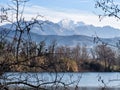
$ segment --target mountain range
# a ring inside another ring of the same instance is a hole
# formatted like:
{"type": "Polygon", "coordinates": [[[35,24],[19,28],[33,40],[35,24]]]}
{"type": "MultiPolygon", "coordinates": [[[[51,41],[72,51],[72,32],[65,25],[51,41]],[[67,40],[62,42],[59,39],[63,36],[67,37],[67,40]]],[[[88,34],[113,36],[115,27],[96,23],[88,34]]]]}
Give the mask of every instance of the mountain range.
{"type": "Polygon", "coordinates": [[[93,36],[97,36],[103,38],[109,38],[120,37],[120,30],[116,28],[110,27],[112,26],[97,27],[92,25],[88,25],[82,22],[75,22],[71,20],[61,20],[60,22],[56,23],[54,23],[50,21],[42,21],[46,23],[42,24],[42,30],[40,30],[39,26],[35,25],[37,26],[33,27],[32,32],[42,35],[60,35],[64,36],[73,35],[80,35],[91,36],[89,37],[93,36]]]}
{"type": "MultiPolygon", "coordinates": [[[[38,27],[40,26],[36,24],[33,28],[32,26],[31,32],[31,36],[33,41],[35,41],[39,43],[40,41],[44,41],[48,44],[52,43],[52,41],[56,40],[57,44],[60,45],[73,46],[78,44],[82,45],[86,45],[90,47],[94,46],[95,45],[94,41],[94,37],[97,36],[101,38],[104,42],[109,43],[113,45],[114,45],[118,42],[120,38],[119,39],[120,35],[120,30],[109,26],[99,27],[94,26],[92,25],[88,25],[82,22],[75,22],[71,20],[66,20],[64,19],[57,23],[54,23],[50,21],[39,21],[44,24],[41,25],[42,28],[38,27]]],[[[4,27],[5,28],[10,28],[11,24],[7,24],[2,26],[1,25],[0,29],[4,27]]],[[[8,34],[10,35],[9,36],[11,37],[15,34],[12,32],[8,34]]],[[[24,36],[25,37],[26,37],[25,33],[24,36]]]]}

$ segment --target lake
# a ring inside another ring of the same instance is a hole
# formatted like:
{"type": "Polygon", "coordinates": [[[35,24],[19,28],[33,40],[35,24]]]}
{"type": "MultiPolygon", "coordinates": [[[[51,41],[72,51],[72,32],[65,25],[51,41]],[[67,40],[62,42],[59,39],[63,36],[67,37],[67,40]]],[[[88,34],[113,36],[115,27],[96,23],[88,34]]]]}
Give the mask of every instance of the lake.
{"type": "MultiPolygon", "coordinates": [[[[73,87],[78,86],[78,87],[82,87],[86,88],[84,87],[98,88],[105,87],[114,88],[114,90],[120,90],[117,88],[120,88],[120,73],[118,72],[108,72],[106,73],[102,72],[104,73],[98,72],[91,72],[75,73],[47,73],[49,72],[43,73],[22,73],[18,72],[14,73],[12,72],[8,72],[10,73],[6,73],[3,75],[4,79],[5,80],[0,80],[4,82],[24,81],[34,85],[38,85],[40,84],[44,86],[44,85],[47,86],[52,86],[50,85],[55,86],[55,85],[62,86],[64,85],[62,83],[66,83],[65,84],[69,85],[69,87],[73,87]],[[51,83],[47,83],[49,82],[53,82],[56,81],[60,81],[55,84],[51,83]],[[61,83],[59,82],[63,82],[61,83]]],[[[20,84],[21,86],[23,85],[21,84],[20,84]]],[[[89,89],[84,89],[87,90],[89,89]]],[[[113,90],[112,88],[111,90],[113,90]]]]}

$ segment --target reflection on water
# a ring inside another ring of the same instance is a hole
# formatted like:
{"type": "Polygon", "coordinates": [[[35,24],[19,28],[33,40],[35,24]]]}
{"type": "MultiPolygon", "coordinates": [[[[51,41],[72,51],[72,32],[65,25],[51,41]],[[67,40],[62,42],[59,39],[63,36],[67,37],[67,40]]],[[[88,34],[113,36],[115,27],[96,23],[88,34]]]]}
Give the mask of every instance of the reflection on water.
{"type": "MultiPolygon", "coordinates": [[[[120,73],[94,73],[88,72],[86,73],[56,73],[58,74],[54,73],[8,73],[4,74],[4,78],[5,77],[7,78],[6,82],[17,81],[27,80],[27,82],[34,84],[38,84],[42,83],[51,82],[55,80],[61,81],[65,83],[66,84],[70,84],[70,86],[69,88],[70,90],[75,90],[73,89],[77,84],[78,88],[80,87],[80,89],[80,90],[82,90],[105,90],[101,88],[108,87],[110,88],[108,89],[104,89],[107,90],[120,90],[119,88],[120,86],[120,73]],[[73,88],[70,88],[70,87],[74,87],[73,88]],[[38,81],[39,79],[39,83],[38,81]],[[87,88],[88,87],[90,88],[87,88]]],[[[48,84],[48,86],[50,85],[52,84],[48,84]]],[[[59,86],[61,86],[60,83],[59,86]]],[[[75,89],[77,90],[79,90],[79,89],[78,89],[75,89]]]]}

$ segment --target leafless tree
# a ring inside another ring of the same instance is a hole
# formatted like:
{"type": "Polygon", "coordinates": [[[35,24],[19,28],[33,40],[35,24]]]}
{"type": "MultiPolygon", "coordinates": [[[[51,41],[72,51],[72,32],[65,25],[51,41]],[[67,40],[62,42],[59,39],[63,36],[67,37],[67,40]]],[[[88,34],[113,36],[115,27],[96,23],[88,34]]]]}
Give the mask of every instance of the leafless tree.
{"type": "Polygon", "coordinates": [[[104,71],[109,71],[113,69],[113,66],[115,62],[115,52],[109,47],[105,45],[98,45],[96,48],[97,59],[104,62],[104,68],[105,66],[104,71]]]}
{"type": "Polygon", "coordinates": [[[31,18],[30,22],[26,20],[24,16],[24,11],[26,4],[29,0],[11,0],[12,4],[8,4],[8,7],[1,7],[1,11],[0,18],[1,23],[8,22],[10,25],[10,27],[6,28],[0,27],[1,31],[0,29],[0,80],[1,78],[0,84],[0,88],[8,88],[8,86],[13,85],[22,85],[31,87],[36,89],[36,90],[40,89],[41,90],[45,90],[44,86],[51,85],[57,88],[57,86],[61,85],[65,87],[66,87],[74,82],[66,83],[61,81],[64,75],[60,76],[58,76],[58,72],[57,74],[55,63],[49,61],[52,61],[55,57],[54,53],[55,49],[56,43],[53,42],[49,48],[47,53],[46,48],[44,51],[44,42],[42,42],[38,45],[34,42],[32,41],[31,34],[30,32],[34,25],[38,25],[40,27],[40,31],[41,30],[43,22],[39,22],[39,18],[44,17],[40,15],[38,15],[35,17],[31,18]],[[47,70],[48,70],[51,65],[55,66],[54,67],[53,69],[55,70],[55,77],[50,81],[45,80],[44,81],[45,77],[39,76],[38,73],[30,73],[29,71],[39,71],[40,69],[47,70]],[[6,39],[6,37],[8,37],[11,39],[9,43],[5,41],[6,39]],[[13,36],[11,37],[9,37],[9,33],[13,32],[13,36]],[[14,71],[11,73],[7,73],[7,74],[4,72],[10,71],[10,70],[14,71]],[[25,73],[16,73],[16,71],[21,72],[27,72],[25,73]],[[26,37],[26,38],[24,37],[25,35],[26,37]],[[47,62],[48,60],[49,62],[49,63],[47,62]]]}
{"type": "Polygon", "coordinates": [[[95,5],[96,8],[101,8],[103,11],[104,12],[99,15],[100,20],[105,17],[107,16],[110,17],[114,17],[118,19],[119,21],[120,17],[120,9],[118,4],[113,0],[95,0],[96,4],[95,5]]]}
{"type": "MultiPolygon", "coordinates": [[[[100,20],[101,20],[106,17],[113,17],[117,19],[119,22],[120,18],[120,5],[114,0],[95,0],[96,4],[95,3],[95,8],[99,8],[104,12],[99,13],[99,16],[100,20]]],[[[97,42],[101,42],[105,44],[109,45],[118,49],[118,54],[117,52],[118,56],[118,57],[119,58],[119,53],[120,47],[119,48],[120,44],[120,43],[119,39],[117,43],[113,45],[108,43],[103,42],[99,37],[95,37],[95,39],[97,42]]],[[[119,60],[119,59],[118,59],[117,59],[118,61],[117,62],[119,62],[119,60]]]]}

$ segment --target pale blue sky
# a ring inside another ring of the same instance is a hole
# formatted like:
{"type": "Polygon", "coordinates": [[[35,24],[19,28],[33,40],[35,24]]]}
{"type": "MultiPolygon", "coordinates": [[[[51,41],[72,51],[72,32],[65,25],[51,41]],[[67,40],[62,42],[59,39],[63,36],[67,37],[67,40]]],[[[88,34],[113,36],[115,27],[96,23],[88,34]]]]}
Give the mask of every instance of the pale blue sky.
{"type": "MultiPolygon", "coordinates": [[[[67,10],[73,12],[74,14],[74,11],[84,12],[89,13],[93,13],[95,10],[94,5],[95,7],[95,1],[93,0],[29,0],[28,4],[29,2],[30,4],[39,6],[47,8],[54,10],[61,11],[67,10]]],[[[10,3],[8,2],[12,0],[0,0],[0,3],[10,3]]]]}
{"type": "MultiPolygon", "coordinates": [[[[120,27],[120,22],[116,21],[116,19],[112,18],[107,18],[103,19],[100,23],[99,21],[98,14],[101,12],[100,9],[96,9],[94,8],[95,6],[95,0],[31,0],[27,3],[25,11],[27,19],[28,18],[29,18],[36,15],[36,14],[40,14],[44,16],[45,16],[45,18],[52,21],[57,22],[63,19],[67,19],[77,21],[75,22],[82,21],[87,24],[92,24],[96,26],[103,26],[108,25],[118,28],[120,28],[119,25],[120,27]]],[[[7,2],[12,0],[0,0],[0,5],[3,5],[10,2],[7,2]]],[[[115,2],[116,3],[120,5],[120,0],[114,0],[115,2]]]]}
{"type": "Polygon", "coordinates": [[[72,9],[75,9],[83,11],[90,12],[94,9],[94,2],[95,4],[94,0],[31,0],[30,2],[34,4],[49,8],[54,9],[59,9],[57,10],[64,9],[70,9],[68,10],[72,9]]]}

